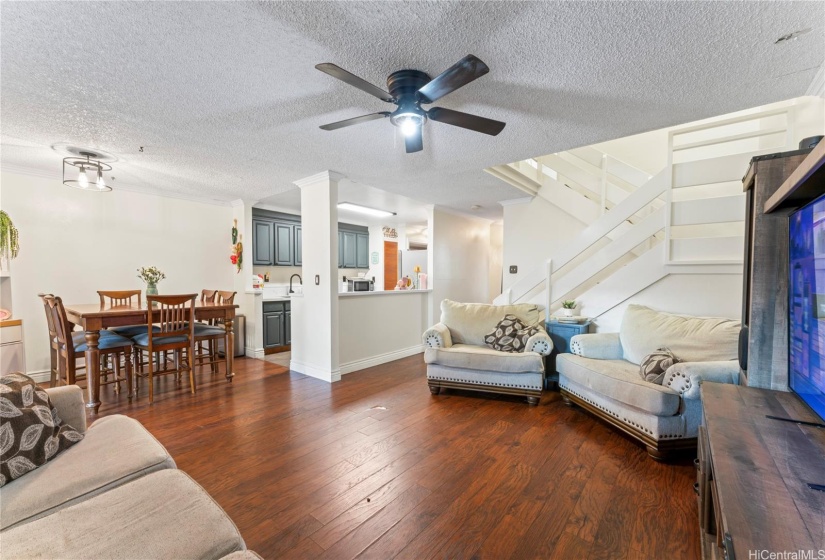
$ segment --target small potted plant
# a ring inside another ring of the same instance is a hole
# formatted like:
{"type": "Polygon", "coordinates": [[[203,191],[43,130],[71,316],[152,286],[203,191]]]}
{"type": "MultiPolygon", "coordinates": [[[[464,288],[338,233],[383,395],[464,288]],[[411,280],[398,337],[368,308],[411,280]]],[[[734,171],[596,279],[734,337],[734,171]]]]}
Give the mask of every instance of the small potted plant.
{"type": "Polygon", "coordinates": [[[567,317],[573,317],[576,306],[577,305],[575,300],[566,300],[562,302],[563,315],[567,317]]]}
{"type": "Polygon", "coordinates": [[[0,210],[0,270],[4,262],[7,269],[11,260],[17,257],[19,250],[19,233],[17,229],[14,225],[11,219],[5,211],[0,210]]]}
{"type": "Polygon", "coordinates": [[[156,267],[152,266],[153,267],[141,267],[138,271],[138,277],[146,283],[146,295],[158,295],[157,283],[166,278],[165,274],[156,267]]]}

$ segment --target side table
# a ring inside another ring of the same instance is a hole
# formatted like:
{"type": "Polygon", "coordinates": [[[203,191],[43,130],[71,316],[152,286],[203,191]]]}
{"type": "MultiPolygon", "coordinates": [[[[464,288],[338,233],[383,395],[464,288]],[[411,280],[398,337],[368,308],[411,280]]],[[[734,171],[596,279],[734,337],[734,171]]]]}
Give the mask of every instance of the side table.
{"type": "Polygon", "coordinates": [[[553,350],[546,360],[545,369],[545,388],[550,388],[551,383],[558,385],[558,373],[556,369],[556,356],[560,353],[564,353],[569,352],[570,342],[573,336],[588,333],[592,323],[588,320],[581,323],[562,323],[551,319],[545,323],[546,330],[553,342],[554,346],[553,350]]]}

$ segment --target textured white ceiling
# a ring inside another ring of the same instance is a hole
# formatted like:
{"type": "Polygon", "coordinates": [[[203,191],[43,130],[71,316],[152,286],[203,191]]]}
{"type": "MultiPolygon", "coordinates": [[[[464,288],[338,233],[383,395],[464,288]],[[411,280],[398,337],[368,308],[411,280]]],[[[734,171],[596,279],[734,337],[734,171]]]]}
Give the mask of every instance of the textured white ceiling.
{"type": "Polygon", "coordinates": [[[497,201],[521,194],[483,172],[483,168],[802,95],[825,58],[825,2],[85,2],[61,2],[0,2],[0,92],[2,163],[6,166],[60,170],[60,157],[47,147],[59,141],[102,149],[117,155],[114,186],[227,201],[238,198],[260,200],[292,188],[293,181],[326,169],[340,171],[357,182],[465,211],[475,203],[494,215],[497,201]],[[391,123],[382,120],[332,132],[321,131],[318,125],[391,107],[314,69],[318,62],[333,62],[383,88],[388,73],[410,67],[435,75],[470,52],[490,65],[490,74],[439,101],[439,105],[507,122],[507,128],[496,138],[433,122],[426,124],[424,152],[408,155],[391,123]],[[787,45],[773,45],[777,37],[808,26],[814,31],[787,45]]]}

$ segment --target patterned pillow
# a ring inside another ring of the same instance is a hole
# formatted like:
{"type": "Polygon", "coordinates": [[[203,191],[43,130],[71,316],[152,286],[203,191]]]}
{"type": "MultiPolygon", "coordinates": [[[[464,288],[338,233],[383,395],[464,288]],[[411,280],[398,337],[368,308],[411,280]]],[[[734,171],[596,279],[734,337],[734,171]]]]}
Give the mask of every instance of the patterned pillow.
{"type": "Polygon", "coordinates": [[[513,345],[517,352],[525,352],[526,348],[527,342],[533,335],[540,332],[540,328],[536,326],[532,326],[518,331],[517,332],[514,338],[514,343],[513,345]]]}
{"type": "Polygon", "coordinates": [[[640,364],[640,374],[643,379],[649,382],[661,385],[666,371],[672,365],[681,361],[667,348],[660,348],[644,357],[640,364]]]}
{"type": "Polygon", "coordinates": [[[516,338],[518,332],[523,331],[526,327],[519,318],[512,314],[508,314],[500,321],[494,330],[487,334],[484,338],[485,344],[489,347],[499,351],[510,352],[517,352],[519,345],[523,347],[520,340],[516,338]]]}
{"type": "Polygon", "coordinates": [[[0,486],[20,477],[51,460],[61,452],[83,439],[83,435],[70,426],[62,423],[46,392],[39,388],[34,380],[22,374],[16,373],[0,377],[0,459],[0,486]]]}

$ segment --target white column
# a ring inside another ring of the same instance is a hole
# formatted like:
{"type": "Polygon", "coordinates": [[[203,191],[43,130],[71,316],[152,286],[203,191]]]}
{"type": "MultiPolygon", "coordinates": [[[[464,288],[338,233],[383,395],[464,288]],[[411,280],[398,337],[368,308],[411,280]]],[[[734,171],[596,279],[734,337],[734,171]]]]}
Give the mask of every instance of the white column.
{"type": "MultiPolygon", "coordinates": [[[[264,354],[263,346],[262,303],[262,297],[261,293],[255,294],[252,290],[252,208],[258,201],[237,199],[232,201],[233,215],[239,234],[239,241],[243,244],[242,263],[241,271],[234,274],[234,285],[233,290],[237,292],[235,302],[240,306],[236,313],[245,315],[246,321],[246,337],[244,341],[245,356],[255,358],[263,358],[264,354]]],[[[226,254],[227,260],[232,252],[231,244],[226,254]]]]}
{"type": "Polygon", "coordinates": [[[290,368],[295,371],[330,382],[340,381],[339,349],[338,288],[337,274],[338,252],[338,216],[337,212],[338,194],[338,183],[344,176],[331,171],[327,171],[294,182],[301,189],[302,259],[303,296],[293,296],[291,308],[292,331],[290,368]]]}

